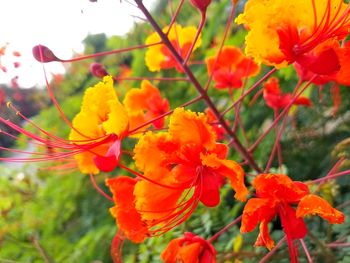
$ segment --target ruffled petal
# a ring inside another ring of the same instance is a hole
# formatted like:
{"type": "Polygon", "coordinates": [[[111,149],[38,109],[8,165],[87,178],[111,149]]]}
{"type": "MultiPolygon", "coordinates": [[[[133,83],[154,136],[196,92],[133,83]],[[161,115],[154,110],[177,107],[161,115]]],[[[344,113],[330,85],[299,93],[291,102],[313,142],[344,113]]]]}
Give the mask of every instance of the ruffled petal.
{"type": "Polygon", "coordinates": [[[249,232],[251,231],[256,227],[259,222],[261,222],[265,221],[266,224],[271,221],[273,217],[277,214],[276,206],[272,201],[268,199],[256,198],[253,198],[249,199],[244,208],[242,216],[242,221],[240,230],[242,234],[243,233],[249,232]]]}
{"type": "Polygon", "coordinates": [[[326,220],[330,223],[335,224],[341,224],[344,222],[345,218],[344,214],[338,210],[334,208],[324,199],[318,196],[311,194],[310,194],[300,200],[302,201],[300,201],[296,211],[296,216],[299,217],[304,217],[308,215],[312,215],[316,214],[326,220]]]}
{"type": "Polygon", "coordinates": [[[257,196],[265,198],[271,198],[275,200],[279,200],[292,203],[298,202],[301,198],[308,194],[308,187],[300,182],[297,183],[292,181],[287,175],[281,174],[260,174],[253,180],[253,185],[256,190],[257,196]]]}
{"type": "MultiPolygon", "coordinates": [[[[179,145],[171,139],[171,137],[166,133],[160,133],[156,134],[149,132],[142,136],[137,144],[134,149],[134,158],[136,166],[138,169],[146,173],[152,173],[159,174],[159,169],[166,167],[168,163],[170,164],[174,157],[172,156],[179,150],[179,145]]],[[[155,179],[155,177],[151,177],[155,179]]]]}
{"type": "Polygon", "coordinates": [[[170,119],[169,130],[170,135],[176,140],[182,144],[186,144],[191,143],[204,146],[207,150],[213,149],[215,146],[216,135],[211,126],[207,123],[207,119],[205,115],[201,113],[197,113],[190,111],[186,111],[182,108],[176,108],[170,119]]]}
{"type": "Polygon", "coordinates": [[[136,88],[130,89],[126,94],[123,103],[128,111],[129,112],[131,112],[148,109],[148,105],[147,100],[154,95],[159,95],[160,97],[160,93],[158,89],[154,86],[147,80],[143,80],[141,84],[141,88],[140,89],[136,88]]]}
{"type": "Polygon", "coordinates": [[[259,234],[255,243],[255,246],[264,246],[268,248],[270,250],[275,246],[275,242],[274,241],[271,237],[269,233],[268,224],[269,222],[265,220],[264,220],[260,223],[259,230],[259,234]]]}
{"type": "Polygon", "coordinates": [[[135,208],[135,197],[133,194],[134,189],[137,182],[135,179],[128,177],[122,176],[117,178],[107,179],[106,183],[113,195],[113,199],[116,205],[110,209],[111,214],[116,218],[117,223],[120,230],[122,230],[126,237],[136,243],[140,243],[147,237],[149,232],[146,224],[142,221],[141,216],[135,208]]]}

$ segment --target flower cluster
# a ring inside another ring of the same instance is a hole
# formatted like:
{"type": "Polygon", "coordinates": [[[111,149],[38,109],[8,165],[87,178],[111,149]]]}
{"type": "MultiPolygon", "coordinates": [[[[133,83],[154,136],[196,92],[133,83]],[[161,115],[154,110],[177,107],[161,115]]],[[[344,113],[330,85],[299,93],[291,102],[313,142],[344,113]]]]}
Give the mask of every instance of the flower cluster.
{"type": "MultiPolygon", "coordinates": [[[[102,80],[84,91],[80,110],[71,121],[64,115],[48,84],[49,94],[59,113],[70,129],[68,139],[57,136],[41,128],[21,114],[12,104],[8,106],[33,126],[35,131],[23,128],[2,117],[0,122],[39,145],[45,145],[53,151],[37,152],[29,158],[0,158],[0,160],[21,162],[66,160],[70,158],[81,173],[89,174],[97,190],[113,202],[110,212],[118,227],[116,239],[128,239],[135,243],[143,243],[147,238],[161,236],[190,219],[198,209],[208,209],[220,206],[223,199],[233,202],[246,202],[241,217],[231,219],[241,220],[240,233],[252,232],[259,223],[259,234],[254,246],[263,246],[270,250],[276,245],[270,234],[269,224],[278,216],[287,241],[291,262],[298,262],[298,251],[296,240],[305,238],[308,230],[304,218],[315,214],[333,224],[342,224],[346,216],[321,197],[306,183],[293,180],[292,175],[269,172],[277,151],[280,168],[282,167],[281,135],[288,123],[286,118],[292,105],[311,107],[315,102],[303,93],[311,84],[322,85],[331,82],[337,85],[350,85],[350,46],[347,39],[350,28],[350,6],[343,1],[319,0],[297,0],[293,1],[271,0],[247,0],[243,13],[236,18],[236,25],[243,24],[248,32],[245,39],[245,55],[240,47],[224,44],[229,31],[230,21],[218,50],[201,53],[208,55],[195,64],[192,59],[205,42],[203,33],[206,15],[213,1],[190,1],[191,7],[199,10],[202,16],[200,26],[182,26],[176,21],[183,4],[182,0],[169,25],[161,28],[143,5],[141,0],[134,0],[155,31],[148,36],[144,45],[109,52],[108,55],[145,48],[144,62],[151,74],[158,74],[159,88],[154,85],[149,77],[133,77],[133,72],[127,65],[118,65],[122,72],[117,76],[112,76],[104,65],[96,62],[90,65],[90,74],[102,80]],[[262,96],[267,106],[274,110],[274,120],[269,128],[264,129],[254,144],[250,144],[240,113],[251,93],[260,87],[254,97],[262,96]],[[199,95],[191,101],[184,91],[184,104],[178,105],[164,97],[177,81],[184,81],[186,87],[194,86],[199,95]],[[291,92],[284,92],[284,83],[270,74],[289,65],[293,65],[299,77],[299,81],[291,92]],[[275,142],[265,169],[261,168],[265,160],[258,160],[253,150],[273,129],[276,133],[275,142]],[[93,178],[101,172],[111,197],[97,186],[93,178]],[[121,90],[115,88],[115,84],[122,86],[126,79],[141,80],[138,88],[126,86],[121,90]],[[247,90],[247,83],[263,72],[265,65],[274,67],[247,90]],[[198,79],[192,68],[201,67],[201,75],[198,79]],[[116,176],[109,174],[121,169],[127,174],[116,176]],[[177,77],[165,76],[161,74],[172,74],[177,77]],[[236,114],[228,114],[232,108],[236,114]],[[125,152],[129,158],[122,159],[125,152]],[[205,77],[207,83],[200,82],[205,77]],[[279,121],[283,118],[283,122],[279,127],[279,121]]],[[[161,260],[169,263],[182,262],[215,263],[219,254],[212,243],[234,223],[215,233],[208,239],[191,232],[185,232],[183,237],[174,238],[161,254],[161,260]]],[[[68,61],[60,59],[47,47],[39,45],[33,49],[34,57],[42,63],[68,61]]],[[[122,260],[118,249],[122,242],[112,242],[115,262],[122,260]]],[[[94,57],[87,56],[68,60],[72,62],[94,57]]],[[[235,1],[230,1],[232,5],[231,14],[235,13],[235,1]]],[[[95,57],[107,54],[102,52],[95,57]]]]}

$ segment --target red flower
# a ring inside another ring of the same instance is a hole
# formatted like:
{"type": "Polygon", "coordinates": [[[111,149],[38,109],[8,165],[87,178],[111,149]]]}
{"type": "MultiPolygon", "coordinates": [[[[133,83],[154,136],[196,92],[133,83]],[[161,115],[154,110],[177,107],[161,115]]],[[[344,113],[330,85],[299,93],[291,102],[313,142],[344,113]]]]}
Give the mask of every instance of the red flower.
{"type": "Polygon", "coordinates": [[[331,223],[335,223],[340,224],[344,222],[344,214],[334,208],[325,200],[313,194],[309,194],[309,190],[306,184],[291,180],[287,175],[279,174],[260,174],[253,180],[253,185],[256,190],[256,198],[251,198],[247,203],[244,209],[243,214],[241,228],[242,233],[251,232],[260,222],[260,232],[255,244],[257,246],[265,246],[269,249],[274,248],[274,242],[269,235],[268,224],[277,214],[280,217],[283,228],[287,238],[292,263],[296,258],[296,251],[292,241],[295,239],[302,239],[307,233],[307,229],[302,217],[312,214],[317,214],[331,223]],[[292,206],[297,205],[296,211],[292,206]]]}
{"type": "Polygon", "coordinates": [[[241,88],[243,83],[242,80],[244,78],[253,76],[257,75],[261,68],[251,59],[247,57],[242,53],[240,49],[232,46],[228,46],[223,48],[219,56],[213,56],[206,59],[207,66],[209,75],[213,73],[213,79],[215,82],[215,88],[221,89],[228,88],[241,88]]]}
{"type": "Polygon", "coordinates": [[[161,256],[162,260],[166,263],[174,263],[178,262],[189,263],[216,263],[215,255],[216,257],[216,251],[212,244],[200,237],[190,232],[186,232],[184,237],[175,239],[170,242],[166,249],[162,252],[161,256]]]}
{"type": "MultiPolygon", "coordinates": [[[[264,89],[263,96],[265,100],[267,105],[275,110],[282,109],[289,105],[293,99],[293,95],[289,93],[283,94],[280,88],[278,79],[274,77],[273,77],[263,84],[264,89]]],[[[294,105],[298,105],[311,106],[312,102],[306,97],[298,97],[293,103],[294,105]]]]}

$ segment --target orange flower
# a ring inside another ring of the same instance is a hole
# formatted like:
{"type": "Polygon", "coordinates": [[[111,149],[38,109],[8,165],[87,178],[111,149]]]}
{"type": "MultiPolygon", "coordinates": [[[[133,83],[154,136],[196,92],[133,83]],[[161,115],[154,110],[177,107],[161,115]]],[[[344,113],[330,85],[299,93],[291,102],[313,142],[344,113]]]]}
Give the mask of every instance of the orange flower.
{"type": "Polygon", "coordinates": [[[216,143],[214,131],[207,122],[205,114],[199,114],[179,108],[174,111],[170,119],[169,132],[156,134],[152,132],[146,133],[134,148],[136,165],[149,180],[141,180],[136,183],[134,192],[136,208],[140,213],[144,221],[157,232],[164,232],[181,223],[189,217],[196,207],[199,201],[209,207],[216,206],[220,201],[219,190],[225,177],[229,179],[232,187],[236,192],[235,196],[238,200],[245,201],[248,192],[244,184],[244,171],[236,162],[225,159],[228,150],[225,145],[216,143]]]}
{"type": "Polygon", "coordinates": [[[213,79],[215,82],[215,87],[219,89],[228,88],[242,88],[242,79],[248,77],[254,76],[258,74],[261,68],[251,59],[247,57],[242,53],[240,49],[232,46],[228,46],[223,48],[219,56],[215,56],[207,58],[206,62],[209,75],[213,74],[213,79]]]}
{"type": "MultiPolygon", "coordinates": [[[[159,71],[162,69],[167,69],[176,68],[180,72],[182,71],[181,68],[167,47],[163,44],[160,44],[149,47],[147,51],[145,56],[145,60],[146,64],[150,71],[159,71]]],[[[167,36],[172,44],[176,49],[179,54],[184,58],[186,57],[188,53],[196,34],[197,29],[193,26],[187,27],[183,27],[175,23],[171,28],[167,36]]],[[[157,33],[154,33],[146,39],[146,44],[148,45],[160,42],[160,38],[157,33]]],[[[198,48],[201,44],[201,40],[200,36],[194,47],[193,51],[198,48]]],[[[165,34],[168,30],[168,26],[162,29],[165,34]]]]}
{"type": "Polygon", "coordinates": [[[246,4],[244,13],[239,16],[236,21],[240,24],[245,24],[249,30],[246,40],[246,53],[254,58],[257,62],[275,66],[279,68],[294,62],[301,64],[309,70],[316,74],[329,75],[339,70],[339,58],[332,47],[330,47],[314,52],[313,50],[327,41],[339,41],[344,39],[348,34],[350,26],[348,4],[344,3],[343,0],[338,1],[324,0],[296,0],[287,2],[282,0],[268,0],[264,1],[256,0],[249,0],[246,4]]]}
{"type": "MultiPolygon", "coordinates": [[[[273,77],[263,84],[264,89],[263,96],[265,100],[267,105],[275,110],[282,109],[289,105],[293,99],[293,97],[291,93],[282,94],[282,92],[279,85],[279,81],[277,78],[273,77]]],[[[298,105],[311,106],[312,102],[306,97],[299,96],[293,103],[294,105],[298,105]]]]}
{"type": "Polygon", "coordinates": [[[327,220],[330,223],[340,224],[344,222],[344,214],[334,208],[325,200],[313,194],[309,194],[309,190],[306,184],[291,180],[287,175],[279,174],[260,174],[253,180],[253,185],[256,190],[256,198],[249,199],[243,211],[242,224],[240,229],[242,233],[251,232],[260,222],[260,232],[255,245],[258,246],[266,246],[270,251],[274,246],[274,242],[269,235],[268,224],[276,215],[279,215],[284,231],[286,235],[290,252],[291,261],[295,263],[296,251],[292,241],[295,239],[301,239],[306,235],[307,229],[305,224],[301,217],[311,214],[316,214],[327,220]],[[296,211],[291,205],[297,205],[296,211]]]}
{"type": "Polygon", "coordinates": [[[182,238],[177,238],[171,241],[161,255],[162,260],[166,263],[174,263],[178,262],[189,263],[216,263],[216,251],[212,244],[200,237],[190,232],[186,232],[182,238]]]}
{"type": "MultiPolygon", "coordinates": [[[[161,97],[160,91],[148,81],[144,80],[141,84],[141,89],[132,89],[127,92],[124,99],[123,103],[125,106],[129,116],[130,127],[129,129],[131,130],[139,126],[156,118],[169,111],[169,104],[167,99],[161,97]]],[[[152,123],[154,127],[159,129],[164,126],[164,117],[156,120],[152,123]]],[[[147,129],[145,126],[143,130],[147,129]]]]}

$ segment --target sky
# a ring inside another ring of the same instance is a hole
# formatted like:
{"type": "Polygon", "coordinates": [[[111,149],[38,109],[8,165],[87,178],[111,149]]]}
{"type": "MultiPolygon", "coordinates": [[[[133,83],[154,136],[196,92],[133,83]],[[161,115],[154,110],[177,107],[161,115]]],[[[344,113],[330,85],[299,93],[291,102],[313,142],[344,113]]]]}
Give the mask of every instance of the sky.
{"type": "MultiPolygon", "coordinates": [[[[105,33],[109,36],[114,35],[122,35],[128,32],[135,21],[141,21],[134,16],[142,16],[138,9],[124,1],[116,0],[99,0],[95,3],[88,0],[0,0],[1,5],[0,12],[0,47],[8,43],[5,55],[1,57],[0,63],[7,68],[7,72],[0,71],[0,83],[8,83],[15,75],[19,75],[18,82],[21,87],[31,87],[37,85],[45,85],[42,65],[32,58],[32,49],[34,45],[41,44],[47,46],[60,58],[65,59],[70,58],[74,52],[80,52],[84,49],[81,41],[89,34],[105,33]],[[13,51],[19,51],[22,55],[19,57],[13,56],[13,51]],[[19,62],[20,66],[16,68],[13,62],[19,62]]],[[[64,73],[64,68],[61,63],[51,62],[46,65],[46,71],[55,74],[64,73]]],[[[147,7],[151,7],[155,0],[145,0],[144,2],[147,7]]]]}

